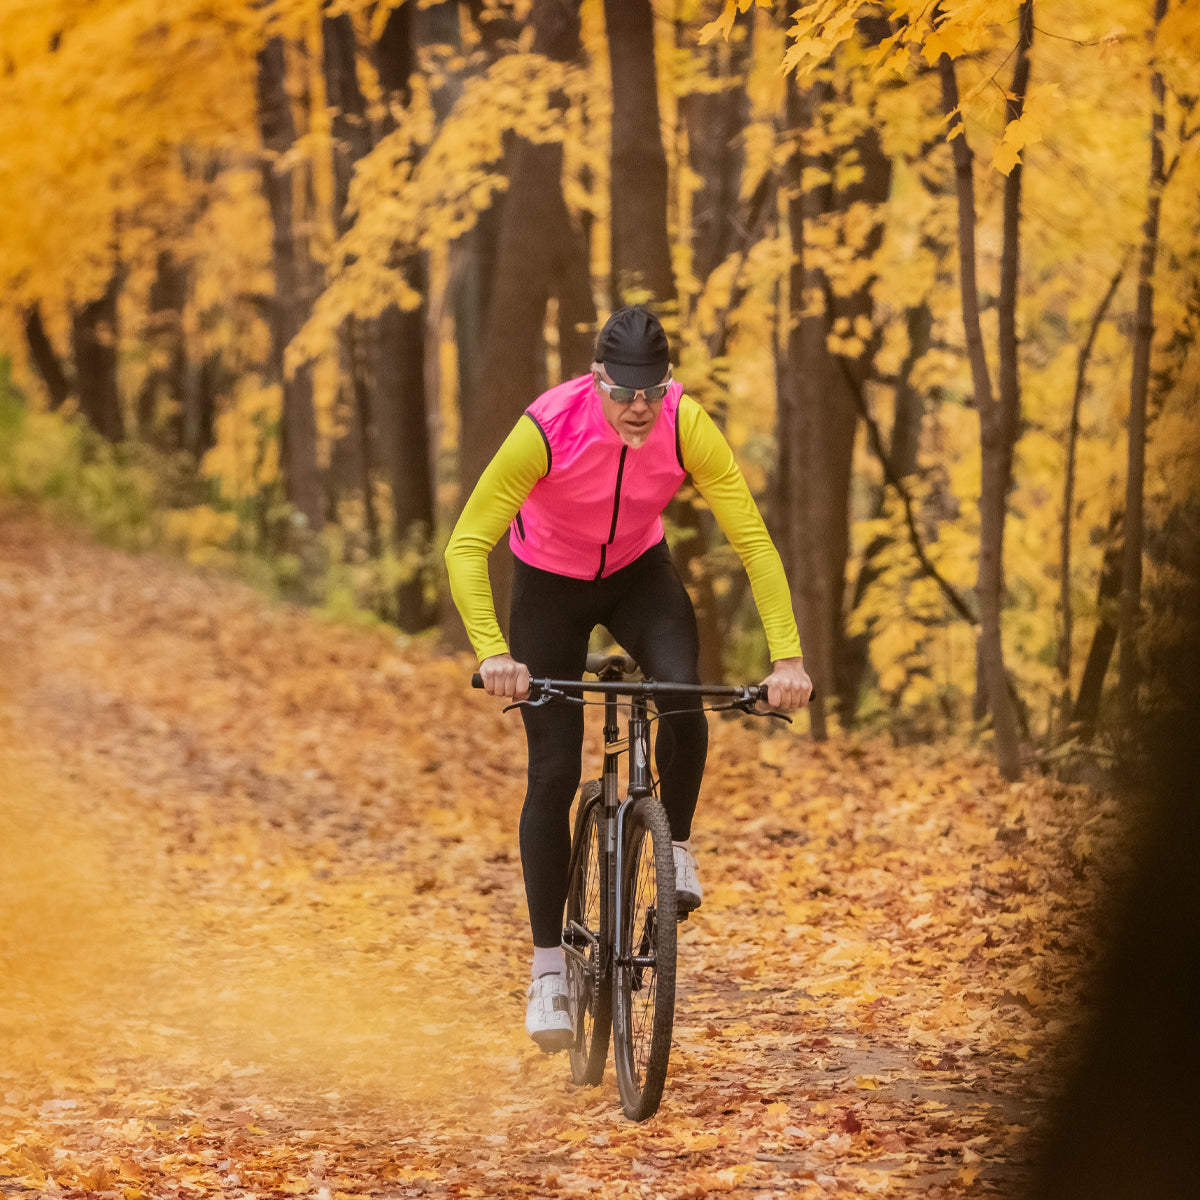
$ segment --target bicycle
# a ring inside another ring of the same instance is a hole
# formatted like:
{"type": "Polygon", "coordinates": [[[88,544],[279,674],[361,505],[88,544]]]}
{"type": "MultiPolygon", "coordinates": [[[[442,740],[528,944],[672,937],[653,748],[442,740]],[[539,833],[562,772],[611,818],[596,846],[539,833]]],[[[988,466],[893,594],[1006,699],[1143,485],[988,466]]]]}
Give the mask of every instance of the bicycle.
{"type": "MultiPolygon", "coordinates": [[[[665,811],[657,798],[650,757],[648,700],[663,693],[725,698],[726,703],[705,706],[710,712],[737,709],[752,715],[790,718],[755,707],[767,694],[759,685],[696,685],[625,679],[638,669],[627,655],[588,655],[587,670],[597,681],[531,679],[529,697],[505,708],[560,702],[591,704],[585,693],[604,695],[604,758],[601,778],[581,785],[575,819],[562,943],[567,965],[567,986],[574,1041],[568,1052],[574,1083],[594,1087],[602,1080],[611,1031],[618,1087],[625,1114],[636,1122],[649,1118],[659,1107],[666,1079],[674,1019],[677,924],[689,916],[677,906],[672,841],[665,811]],[[628,751],[628,788],[621,798],[617,760],[628,751]],[[619,698],[628,697],[627,733],[622,736],[618,720],[619,698]]],[[[472,685],[483,687],[478,673],[472,685]]]]}

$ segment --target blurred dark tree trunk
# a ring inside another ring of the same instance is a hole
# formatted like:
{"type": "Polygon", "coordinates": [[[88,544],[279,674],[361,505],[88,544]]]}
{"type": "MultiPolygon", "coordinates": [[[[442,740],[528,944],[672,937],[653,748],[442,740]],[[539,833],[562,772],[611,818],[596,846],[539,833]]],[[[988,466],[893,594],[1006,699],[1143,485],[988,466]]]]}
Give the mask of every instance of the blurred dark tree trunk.
{"type": "MultiPolygon", "coordinates": [[[[494,193],[490,208],[480,214],[476,225],[456,243],[452,250],[452,303],[454,319],[460,429],[465,429],[473,423],[479,405],[478,394],[482,379],[485,334],[497,264],[505,198],[505,193],[494,193]]],[[[486,61],[491,62],[504,53],[506,43],[515,42],[523,27],[513,14],[511,4],[504,6],[479,0],[469,0],[468,4],[486,61]]],[[[447,632],[461,628],[457,612],[447,598],[445,625],[447,632]]],[[[446,29],[442,40],[458,48],[457,5],[440,6],[454,10],[455,27],[453,40],[446,29]]]]}
{"type": "MultiPolygon", "coordinates": [[[[374,388],[368,356],[363,352],[364,335],[355,317],[346,319],[340,334],[340,425],[344,431],[331,450],[330,487],[338,501],[347,494],[361,498],[369,553],[377,557],[382,549],[379,518],[373,481],[386,467],[374,450],[371,426],[374,388]]],[[[358,47],[352,21],[346,13],[322,20],[322,56],[326,98],[331,114],[332,168],[334,191],[333,205],[339,237],[347,231],[351,222],[347,209],[350,184],[355,164],[371,149],[371,136],[366,117],[366,105],[358,81],[358,47]]]]}
{"type": "Polygon", "coordinates": [[[32,360],[43,380],[50,398],[51,409],[56,410],[75,393],[74,383],[69,379],[42,321],[40,306],[36,303],[25,310],[24,321],[27,342],[32,360]]]}
{"type": "Polygon", "coordinates": [[[1086,741],[1094,736],[1100,713],[1104,679],[1118,638],[1120,602],[1122,591],[1122,514],[1114,513],[1110,521],[1102,562],[1097,601],[1097,622],[1072,713],[1072,722],[1079,727],[1080,736],[1086,741]]]}
{"type": "Polygon", "coordinates": [[[73,351],[76,379],[81,411],[95,430],[110,442],[120,441],[125,435],[125,423],[120,404],[117,373],[117,340],[118,324],[117,301],[123,280],[123,270],[116,268],[103,295],[77,308],[73,315],[73,351]]]}
{"type": "MultiPolygon", "coordinates": [[[[805,224],[808,204],[802,186],[805,161],[798,148],[788,162],[787,220],[794,255],[789,273],[790,318],[778,378],[778,442],[779,446],[778,501],[773,510],[775,536],[789,576],[807,670],[814,682],[815,694],[809,708],[812,733],[819,741],[828,737],[825,702],[832,682],[832,645],[818,618],[825,606],[828,582],[823,576],[828,568],[811,532],[819,516],[817,506],[820,493],[817,408],[814,399],[832,391],[832,372],[824,334],[824,321],[799,318],[811,267],[806,261],[805,224]]],[[[807,128],[813,118],[812,89],[802,91],[790,73],[786,82],[785,116],[787,128],[796,132],[807,128]]]]}
{"type": "MultiPolygon", "coordinates": [[[[1152,104],[1148,196],[1139,267],[1137,295],[1137,317],[1133,344],[1128,429],[1128,458],[1124,522],[1124,547],[1119,625],[1119,689],[1122,723],[1127,733],[1132,731],[1138,718],[1137,691],[1140,674],[1138,631],[1141,615],[1142,560],[1144,544],[1144,490],[1147,405],[1154,334],[1154,278],[1165,171],[1163,138],[1165,123],[1165,82],[1160,69],[1151,75],[1152,104]]],[[[1154,21],[1156,31],[1168,12],[1167,0],[1155,0],[1154,21]]]]}
{"type": "Polygon", "coordinates": [[[496,269],[505,200],[503,194],[497,194],[490,208],[480,214],[476,225],[455,246],[452,253],[453,293],[456,363],[458,376],[460,429],[465,429],[472,424],[478,411],[478,393],[481,385],[484,338],[496,269]]]}
{"type": "MultiPolygon", "coordinates": [[[[460,472],[464,500],[518,417],[547,385],[544,327],[549,298],[558,300],[559,351],[565,377],[585,372],[590,358],[595,317],[586,244],[568,212],[562,189],[562,146],[555,143],[536,144],[514,137],[506,159],[509,185],[504,205],[476,399],[470,421],[461,427],[460,472]]],[[[532,11],[535,52],[560,61],[572,61],[580,52],[578,3],[573,0],[535,0],[532,11]]],[[[506,625],[511,581],[511,553],[505,545],[492,556],[491,571],[497,614],[506,625]]],[[[446,637],[462,646],[461,621],[445,622],[446,637]]]]}
{"type": "MultiPolygon", "coordinates": [[[[981,449],[980,541],[977,586],[980,621],[977,655],[980,689],[992,714],[995,750],[1000,771],[1008,779],[1019,778],[1020,768],[1016,713],[1009,692],[1003,652],[1001,618],[1003,603],[1003,536],[1015,430],[1012,407],[1019,399],[1015,389],[1015,345],[1010,345],[1011,332],[1001,331],[1001,394],[998,400],[993,391],[980,319],[976,271],[976,219],[972,153],[961,123],[951,139],[958,201],[959,269],[962,315],[973,384],[973,396],[980,423],[981,449]]],[[[1002,265],[1002,310],[1017,274],[1020,174],[1014,183],[1011,173],[1005,184],[1002,265]]],[[[1032,31],[1032,10],[1023,4],[1013,91],[1006,105],[1008,120],[1019,114],[1028,78],[1028,52],[1032,31]]],[[[954,62],[944,54],[939,61],[944,111],[948,118],[958,110],[959,100],[954,62]]],[[[1008,318],[1002,315],[1002,325],[1007,328],[1008,318]]]]}
{"type": "MultiPolygon", "coordinates": [[[[1074,516],[1074,495],[1081,408],[1086,391],[1087,368],[1099,329],[1124,274],[1123,265],[1113,275],[1106,291],[1093,315],[1088,334],[1078,352],[1071,412],[1068,425],[1060,542],[1060,584],[1061,636],[1057,660],[1060,683],[1060,724],[1064,729],[1078,718],[1072,714],[1070,698],[1074,620],[1072,601],[1072,527],[1074,516]]],[[[1108,566],[1106,553],[1105,570],[1108,566]]]]}
{"type": "MultiPolygon", "coordinates": [[[[847,728],[855,722],[861,676],[857,673],[846,633],[845,584],[850,545],[850,491],[853,472],[853,453],[860,409],[866,409],[865,388],[871,373],[878,340],[872,332],[856,355],[839,355],[836,377],[839,394],[826,397],[824,461],[831,504],[825,550],[829,560],[829,609],[826,618],[832,629],[833,681],[841,721],[847,728]]],[[[883,151],[878,129],[871,125],[860,132],[849,151],[863,171],[858,183],[835,192],[832,200],[839,215],[861,205],[877,208],[887,200],[892,182],[892,162],[883,151]]],[[[915,468],[916,439],[922,413],[920,398],[910,386],[898,389],[892,445],[904,456],[905,474],[915,468]]],[[[847,321],[853,330],[865,322],[874,327],[874,306],[870,280],[847,295],[836,296],[827,288],[826,333],[835,321],[847,321]]],[[[876,221],[857,253],[867,259],[879,249],[883,235],[882,221],[876,221]]],[[[882,34],[876,30],[871,42],[878,41],[882,34]]]]}
{"type": "Polygon", "coordinates": [[[188,402],[185,409],[183,427],[181,435],[183,448],[197,460],[215,444],[214,427],[218,404],[218,397],[235,383],[227,369],[223,367],[220,352],[212,352],[196,365],[189,379],[187,392],[188,402]]]}
{"type": "Polygon", "coordinates": [[[675,300],[675,289],[666,224],[668,200],[668,170],[661,134],[654,46],[654,17],[651,0],[605,0],[604,6],[610,57],[613,102],[611,159],[612,251],[612,293],[614,309],[628,303],[631,294],[649,293],[651,301],[663,304],[675,300]]]}
{"type": "Polygon", "coordinates": [[[155,279],[149,293],[149,322],[145,336],[154,360],[138,394],[136,405],[137,432],[140,440],[153,443],[166,450],[182,447],[188,406],[195,401],[189,386],[189,368],[183,322],[188,292],[188,276],[186,268],[170,251],[164,250],[157,255],[155,279]],[[164,401],[168,407],[164,413],[161,407],[164,401]]]}
{"type": "Polygon", "coordinates": [[[302,234],[296,230],[293,209],[293,166],[287,165],[286,155],[295,143],[296,135],[286,85],[285,45],[280,37],[272,37],[258,53],[257,85],[260,128],[264,151],[263,184],[273,223],[273,261],[276,290],[272,305],[272,362],[274,375],[283,389],[281,462],[287,498],[306,519],[310,530],[320,530],[324,522],[322,470],[318,467],[318,450],[311,367],[302,363],[288,378],[284,370],[284,351],[306,319],[314,297],[317,272],[302,234]]]}
{"type": "Polygon", "coordinates": [[[696,90],[681,99],[689,151],[689,164],[700,184],[692,195],[692,272],[702,286],[716,268],[740,245],[743,213],[739,198],[744,161],[744,135],[750,113],[749,95],[745,85],[751,51],[751,14],[747,12],[737,15],[730,39],[719,38],[691,50],[706,57],[707,77],[722,82],[718,90],[696,90]]]}

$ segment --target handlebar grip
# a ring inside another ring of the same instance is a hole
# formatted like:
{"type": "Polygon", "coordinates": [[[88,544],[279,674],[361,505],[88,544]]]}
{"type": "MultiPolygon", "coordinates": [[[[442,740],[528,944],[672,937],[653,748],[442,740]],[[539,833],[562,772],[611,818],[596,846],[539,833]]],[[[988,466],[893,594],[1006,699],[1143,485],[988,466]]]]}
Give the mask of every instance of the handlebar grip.
{"type": "Polygon", "coordinates": [[[484,686],[481,674],[477,672],[472,675],[471,686],[475,689],[483,689],[484,686]]]}

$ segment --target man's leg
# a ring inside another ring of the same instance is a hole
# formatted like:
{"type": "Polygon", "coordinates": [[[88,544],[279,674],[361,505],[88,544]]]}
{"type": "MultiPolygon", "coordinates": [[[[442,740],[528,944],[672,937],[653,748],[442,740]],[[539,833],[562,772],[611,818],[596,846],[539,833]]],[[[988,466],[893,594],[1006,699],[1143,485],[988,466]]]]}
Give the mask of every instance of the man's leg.
{"type": "MultiPolygon", "coordinates": [[[[568,878],[570,849],[570,807],[580,780],[584,720],[582,707],[557,703],[535,708],[521,708],[528,744],[527,791],[520,821],[520,850],[534,946],[543,950],[560,946],[568,878]]],[[[517,560],[515,567],[509,641],[513,658],[525,663],[534,677],[581,678],[584,669],[591,628],[578,602],[582,584],[531,568],[517,560]]]]}

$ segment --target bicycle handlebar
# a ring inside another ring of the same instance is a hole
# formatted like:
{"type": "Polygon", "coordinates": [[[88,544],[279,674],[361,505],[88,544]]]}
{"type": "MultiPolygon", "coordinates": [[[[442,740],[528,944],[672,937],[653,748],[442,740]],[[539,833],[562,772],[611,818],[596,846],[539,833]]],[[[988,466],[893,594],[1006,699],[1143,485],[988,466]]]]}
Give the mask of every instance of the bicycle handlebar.
{"type": "MultiPolygon", "coordinates": [[[[778,710],[756,708],[759,702],[768,703],[768,689],[758,684],[736,685],[677,684],[648,680],[615,681],[611,680],[557,680],[545,678],[531,678],[528,696],[507,707],[539,707],[555,699],[584,704],[582,694],[587,692],[645,698],[664,695],[694,695],[726,698],[727,703],[711,706],[711,711],[739,710],[751,716],[773,717],[790,724],[791,718],[778,710]]],[[[472,687],[483,689],[482,676],[478,672],[472,675],[472,687]]]]}
{"type": "MultiPolygon", "coordinates": [[[[716,697],[729,697],[753,700],[766,699],[766,689],[758,685],[722,685],[666,683],[653,680],[602,681],[598,680],[558,680],[546,678],[530,678],[530,697],[535,698],[541,691],[579,693],[587,692],[650,697],[666,694],[706,695],[716,697]]],[[[472,675],[472,687],[479,690],[484,687],[481,675],[477,672],[472,675]]]]}

